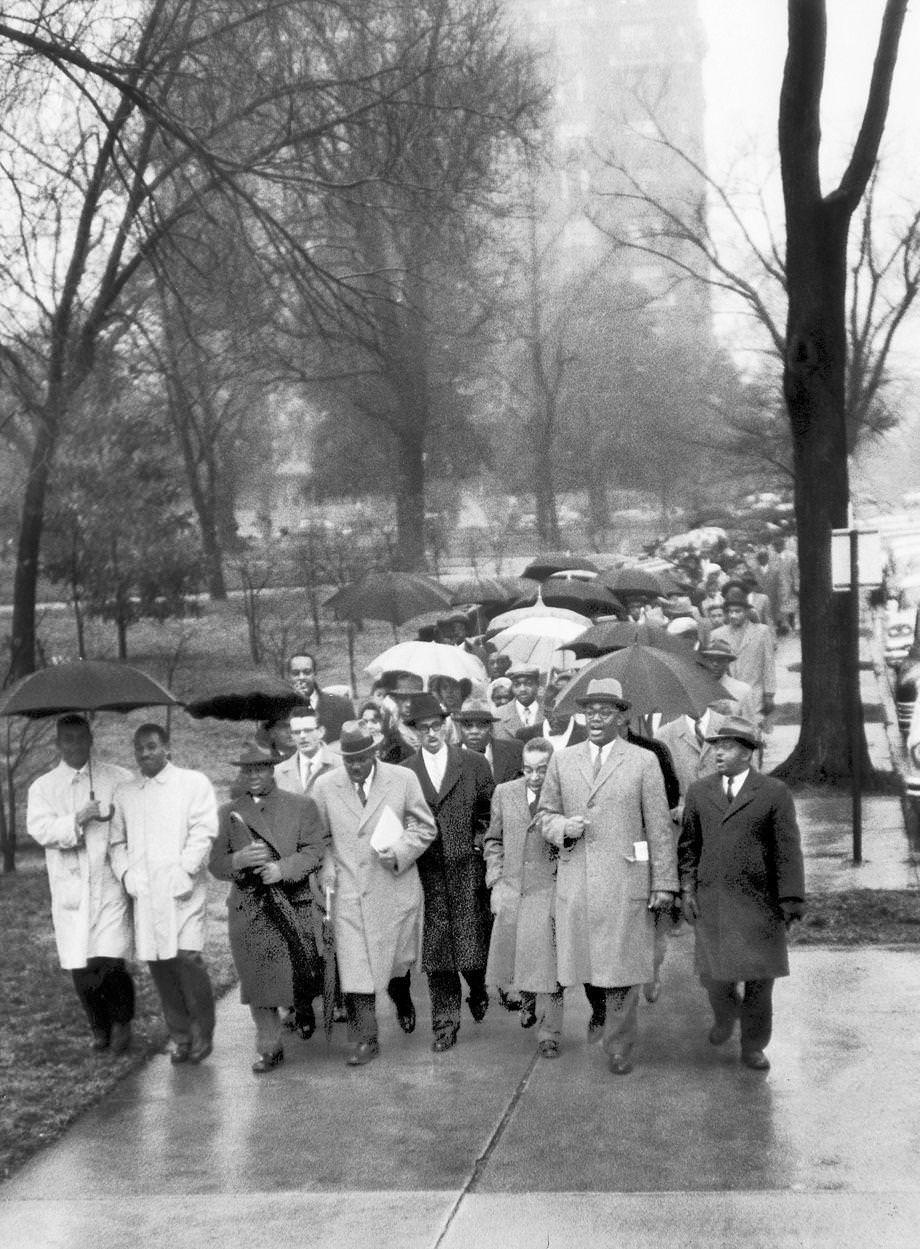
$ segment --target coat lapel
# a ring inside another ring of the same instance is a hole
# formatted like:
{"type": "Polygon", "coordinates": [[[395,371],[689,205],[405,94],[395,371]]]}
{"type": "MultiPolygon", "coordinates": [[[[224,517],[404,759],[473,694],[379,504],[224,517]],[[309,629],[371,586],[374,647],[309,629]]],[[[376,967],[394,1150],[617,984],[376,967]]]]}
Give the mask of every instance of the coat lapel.
{"type": "Polygon", "coordinates": [[[266,810],[261,812],[252,797],[247,794],[235,800],[231,809],[237,811],[250,829],[270,845],[281,858],[281,851],[278,846],[272,824],[273,808],[276,804],[272,801],[273,795],[268,795],[265,799],[266,810]]]}
{"type": "Polygon", "coordinates": [[[449,791],[460,781],[463,757],[458,747],[448,747],[448,760],[438,797],[439,802],[443,802],[449,791]]]}
{"type": "MultiPolygon", "coordinates": [[[[624,743],[622,739],[617,738],[612,743],[606,760],[603,764],[596,778],[593,777],[593,768],[589,762],[589,768],[592,774],[592,792],[602,786],[622,763],[624,758],[624,743]]],[[[588,752],[590,761],[590,748],[588,752]]]]}
{"type": "Polygon", "coordinates": [[[735,797],[730,807],[725,802],[727,815],[733,816],[747,806],[754,799],[763,779],[761,774],[751,769],[740,791],[735,797]]]}
{"type": "Polygon", "coordinates": [[[353,785],[351,786],[355,801],[361,812],[359,831],[366,823],[375,822],[381,806],[385,801],[388,789],[388,785],[382,774],[380,766],[375,764],[374,775],[367,797],[367,803],[362,807],[356,791],[353,785]]]}

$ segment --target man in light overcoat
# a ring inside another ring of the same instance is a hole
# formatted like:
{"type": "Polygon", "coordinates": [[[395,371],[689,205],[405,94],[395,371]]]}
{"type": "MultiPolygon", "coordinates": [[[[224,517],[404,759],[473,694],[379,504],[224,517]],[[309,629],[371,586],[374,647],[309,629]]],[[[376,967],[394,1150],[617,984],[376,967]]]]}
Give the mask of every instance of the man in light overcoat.
{"type": "Polygon", "coordinates": [[[695,927],[695,965],[709,997],[715,1019],[708,1038],[716,1046],[729,1040],[740,1018],[742,1062],[756,1070],[767,1070],[770,1064],[764,1053],[772,1033],[772,995],[774,978],[789,975],[785,928],[804,913],[804,872],[799,832],[791,793],[781,781],[753,770],[752,757],[760,742],[757,726],[736,716],[724,719],[710,739],[715,743],[717,772],[692,784],[687,794],[678,851],[683,913],[695,927]]]}
{"type": "Polygon", "coordinates": [[[415,1012],[410,993],[410,969],[420,955],[424,898],[415,862],[436,837],[437,829],[416,777],[404,768],[377,760],[377,739],[360,720],[344,723],[340,738],[343,765],[321,777],[311,792],[331,841],[323,871],[323,886],[335,889],[333,915],[337,957],[353,1049],[346,1062],[352,1066],[364,1066],[379,1054],[374,994],[386,990],[395,1006],[401,1030],[410,1034],[415,1026],[415,1012]],[[388,824],[391,836],[380,837],[388,824]]]}
{"type": "Polygon", "coordinates": [[[637,1035],[638,986],[654,980],[654,912],[671,908],[678,886],[674,843],[661,768],[651,752],[630,744],[620,736],[620,728],[628,718],[629,705],[616,679],[593,679],[579,702],[585,713],[589,741],[557,752],[551,760],[540,798],[541,834],[559,850],[555,910],[559,981],[564,986],[583,984],[605,990],[606,1006],[603,1045],[612,1074],[628,1074],[632,1069],[632,1053],[637,1035]]]}
{"type": "Polygon", "coordinates": [[[535,997],[538,1048],[542,1057],[557,1058],[562,1030],[563,992],[558,982],[554,927],[556,856],[549,844],[542,838],[536,814],[541,789],[553,750],[547,739],[534,738],[525,745],[523,755],[523,777],[497,785],[492,800],[491,821],[484,840],[487,885],[490,889],[494,918],[486,976],[488,985],[514,984],[521,994],[535,997]]]}

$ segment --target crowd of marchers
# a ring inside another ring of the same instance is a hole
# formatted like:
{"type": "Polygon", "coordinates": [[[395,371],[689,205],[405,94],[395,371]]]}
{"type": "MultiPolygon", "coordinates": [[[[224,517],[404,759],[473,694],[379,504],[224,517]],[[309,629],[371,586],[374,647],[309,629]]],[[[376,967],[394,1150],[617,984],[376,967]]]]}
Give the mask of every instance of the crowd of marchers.
{"type": "MultiPolygon", "coordinates": [[[[347,1028],[349,1066],[364,1067],[379,1054],[378,1012],[392,1009],[404,1034],[417,1028],[412,975],[428,978],[432,1050],[441,1054],[457,1044],[465,1011],[479,1023],[494,999],[534,1032],[540,1056],[553,1060],[562,1050],[565,990],[586,994],[590,1009],[587,1042],[599,1041],[612,1074],[628,1075],[639,1052],[639,1002],[657,1002],[669,938],[685,924],[694,931],[696,970],[712,1008],[710,1043],[723,1046],[739,1030],[741,1062],[756,1071],[769,1068],[773,981],[788,973],[786,932],[804,909],[803,862],[793,801],[784,784],[760,771],[763,723],[774,705],[773,628],[750,585],[723,575],[702,582],[696,604],[683,594],[626,604],[632,616],[658,622],[703,665],[722,677],[727,694],[697,717],[634,717],[624,685],[609,677],[588,681],[570,715],[555,707],[573,673],[508,663],[470,637],[462,614],[443,620],[441,638],[480,654],[488,669],[488,685],[398,671],[382,672],[363,701],[319,687],[314,656],[302,649],[287,661],[293,702],[288,713],[240,746],[232,796],[220,806],[208,776],[173,763],[166,729],[148,722],[133,733],[138,776],[91,756],[92,725],[82,716],[66,715],[57,724],[58,765],[33,783],[28,795],[27,831],[45,848],[58,953],[73,982],[99,1055],[129,1048],[134,1004],[131,960],[146,962],[162,1003],[173,1063],[200,1063],[212,1053],[216,1009],[203,951],[208,873],[228,883],[229,942],[255,1035],[255,1074],[277,1069],[295,1035],[308,1040],[317,1028],[316,1007],[347,1028]]],[[[790,597],[783,626],[794,627],[794,600],[790,597]]]]}

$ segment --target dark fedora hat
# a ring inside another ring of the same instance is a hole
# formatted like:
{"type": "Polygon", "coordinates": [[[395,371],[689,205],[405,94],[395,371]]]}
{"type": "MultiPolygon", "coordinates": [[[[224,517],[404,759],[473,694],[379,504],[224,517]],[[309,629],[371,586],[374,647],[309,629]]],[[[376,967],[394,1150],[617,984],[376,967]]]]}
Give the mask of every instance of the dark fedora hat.
{"type": "Polygon", "coordinates": [[[447,714],[443,706],[437,697],[429,692],[422,692],[411,695],[409,712],[403,716],[404,723],[413,726],[421,720],[438,717],[444,720],[447,714]]]}
{"type": "Polygon", "coordinates": [[[234,766],[256,765],[260,764],[273,766],[281,762],[284,757],[268,745],[264,745],[255,739],[248,739],[244,744],[239,757],[230,761],[234,766]]]}
{"type": "Polygon", "coordinates": [[[759,730],[753,723],[739,716],[729,716],[722,720],[714,731],[706,736],[706,741],[711,742],[726,739],[738,741],[752,750],[758,749],[761,743],[759,730]]]}
{"type": "Polygon", "coordinates": [[[339,741],[341,754],[344,758],[360,756],[376,750],[379,740],[372,735],[366,724],[361,721],[352,720],[344,723],[341,729],[339,741]]]}

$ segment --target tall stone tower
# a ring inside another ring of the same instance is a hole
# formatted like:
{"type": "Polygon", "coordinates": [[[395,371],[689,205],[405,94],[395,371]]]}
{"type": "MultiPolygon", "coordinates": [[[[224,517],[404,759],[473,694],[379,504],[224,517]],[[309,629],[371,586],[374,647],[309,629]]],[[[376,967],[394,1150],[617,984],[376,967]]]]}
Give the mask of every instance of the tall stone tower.
{"type": "MultiPolygon", "coordinates": [[[[709,306],[705,288],[693,282],[675,282],[675,267],[647,253],[613,247],[604,229],[621,239],[646,237],[656,215],[648,208],[648,198],[686,210],[705,211],[705,187],[699,171],[705,166],[702,64],[705,48],[696,0],[507,0],[508,9],[521,35],[542,52],[554,90],[548,123],[553,132],[554,165],[542,176],[551,183],[543,194],[560,247],[561,276],[571,277],[598,264],[611,265],[622,279],[649,292],[663,321],[675,315],[709,329],[709,306]],[[676,147],[690,160],[675,155],[676,147]]],[[[679,256],[681,244],[672,239],[661,239],[662,249],[679,256]]]]}

